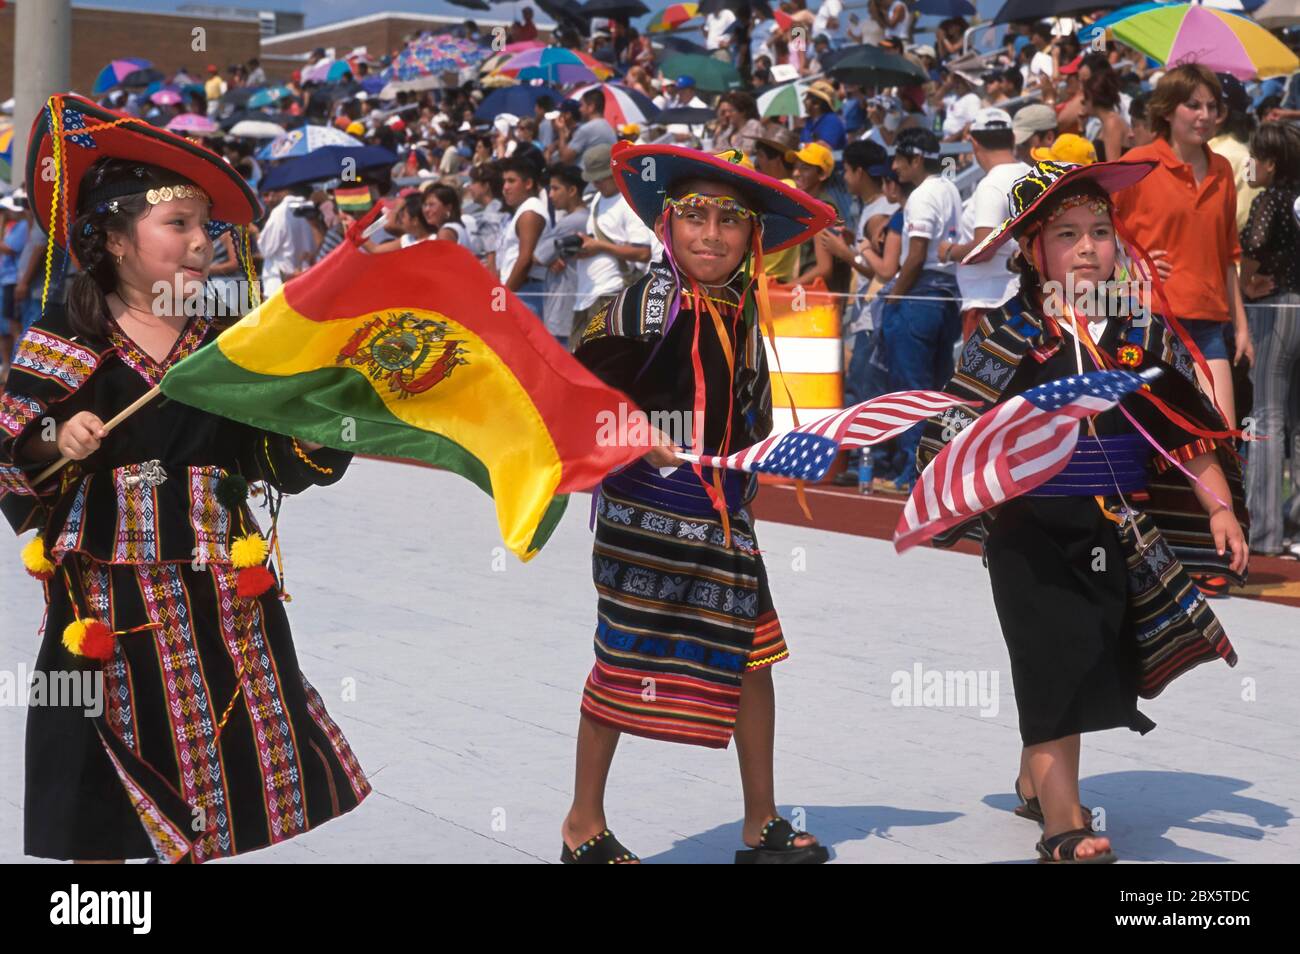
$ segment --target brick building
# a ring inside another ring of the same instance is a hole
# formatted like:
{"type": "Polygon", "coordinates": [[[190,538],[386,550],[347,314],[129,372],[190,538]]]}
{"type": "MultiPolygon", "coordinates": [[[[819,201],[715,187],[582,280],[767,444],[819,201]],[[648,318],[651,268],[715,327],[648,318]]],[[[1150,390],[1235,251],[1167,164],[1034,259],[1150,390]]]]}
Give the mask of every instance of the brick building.
{"type": "MultiPolygon", "coordinates": [[[[302,15],[215,5],[179,5],[177,12],[136,11],[76,4],[72,8],[71,41],[71,89],[89,96],[97,73],[111,60],[126,57],[145,57],[167,76],[184,67],[198,79],[210,62],[223,70],[227,64],[242,63],[259,54],[264,32],[280,29],[294,29],[302,25],[302,15]]],[[[0,101],[13,96],[15,5],[39,0],[12,0],[0,10],[0,101]]]]}

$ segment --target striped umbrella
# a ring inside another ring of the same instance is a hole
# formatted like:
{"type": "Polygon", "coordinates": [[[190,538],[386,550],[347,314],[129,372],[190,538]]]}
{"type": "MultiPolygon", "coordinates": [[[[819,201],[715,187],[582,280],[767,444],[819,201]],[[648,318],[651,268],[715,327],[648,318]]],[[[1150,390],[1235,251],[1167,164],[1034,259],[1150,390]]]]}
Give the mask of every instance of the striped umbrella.
{"type": "Polygon", "coordinates": [[[699,16],[699,3],[674,3],[655,14],[649,22],[647,28],[648,32],[668,32],[678,28],[683,24],[699,16]]]}
{"type": "Polygon", "coordinates": [[[97,76],[92,87],[92,94],[99,95],[122,83],[132,74],[145,70],[152,69],[152,62],[139,58],[123,58],[113,60],[104,67],[97,76]]]}
{"type": "Polygon", "coordinates": [[[766,90],[757,97],[756,104],[760,117],[764,118],[783,117],[805,117],[804,97],[812,81],[799,80],[766,90]]]}
{"type": "Polygon", "coordinates": [[[523,52],[514,56],[499,68],[499,72],[525,80],[539,78],[553,84],[566,84],[607,80],[613,73],[607,65],[582,52],[559,47],[548,47],[523,52]]]}
{"type": "Polygon", "coordinates": [[[640,92],[621,85],[607,83],[590,85],[574,91],[568,98],[578,100],[589,90],[597,89],[603,93],[605,98],[604,118],[616,129],[622,125],[635,124],[642,126],[651,124],[660,111],[650,99],[640,92]]]}
{"type": "Polygon", "coordinates": [[[1198,4],[1150,2],[1138,4],[1117,10],[1079,32],[1080,41],[1086,46],[1099,33],[1103,33],[1169,67],[1194,61],[1217,72],[1229,72],[1243,80],[1289,74],[1300,68],[1300,59],[1266,29],[1247,16],[1198,4]]]}

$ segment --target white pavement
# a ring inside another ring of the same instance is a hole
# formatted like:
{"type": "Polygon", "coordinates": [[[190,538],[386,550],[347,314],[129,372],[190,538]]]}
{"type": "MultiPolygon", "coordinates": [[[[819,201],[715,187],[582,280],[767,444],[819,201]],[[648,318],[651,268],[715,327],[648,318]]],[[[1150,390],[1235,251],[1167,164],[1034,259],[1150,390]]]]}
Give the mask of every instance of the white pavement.
{"type": "MultiPolygon", "coordinates": [[[[501,549],[491,502],[467,481],[425,469],[361,460],[338,486],[287,500],[283,518],[289,609],[301,664],[351,743],[376,792],[356,810],[316,831],[234,862],[556,862],[560,851],[559,825],[569,803],[580,690],[591,663],[595,597],[590,577],[589,497],[577,496],[548,547],[526,565],[501,549]]],[[[1039,828],[1010,814],[1019,743],[1009,671],[984,572],[977,558],[927,549],[897,557],[885,541],[765,522],[757,529],[793,657],[777,666],[777,794],[782,811],[798,813],[841,862],[1022,862],[1031,860],[1039,828]],[[975,672],[997,689],[991,705],[892,705],[893,675],[924,670],[975,672]]],[[[1124,861],[1293,862],[1300,859],[1300,692],[1300,610],[1236,598],[1215,604],[1242,659],[1236,668],[1208,664],[1180,678],[1161,698],[1141,705],[1159,727],[1144,738],[1123,729],[1088,735],[1083,754],[1083,802],[1104,809],[1107,832],[1124,861]]],[[[650,862],[730,862],[739,841],[740,793],[734,752],[624,738],[608,790],[609,823],[623,842],[650,862]]],[[[37,585],[24,574],[15,547],[0,563],[0,676],[21,672],[34,661],[42,613],[37,585]]],[[[0,704],[0,862],[21,860],[24,707],[0,704]]]]}

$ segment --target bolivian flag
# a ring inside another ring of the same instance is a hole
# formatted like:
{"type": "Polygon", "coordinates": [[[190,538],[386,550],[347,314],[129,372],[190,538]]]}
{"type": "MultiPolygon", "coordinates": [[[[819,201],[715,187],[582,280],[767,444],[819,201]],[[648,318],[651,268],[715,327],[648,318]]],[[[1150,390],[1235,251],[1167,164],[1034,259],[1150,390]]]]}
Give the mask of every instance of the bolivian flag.
{"type": "Polygon", "coordinates": [[[211,343],[169,370],[160,387],[168,397],[247,424],[349,451],[425,462],[463,475],[494,497],[503,542],[527,561],[546,541],[564,509],[565,493],[595,486],[608,472],[638,458],[647,448],[622,439],[611,447],[597,439],[602,426],[629,398],[600,382],[555,341],[535,315],[493,277],[468,250],[448,241],[428,241],[383,254],[367,254],[359,246],[364,220],[351,229],[345,241],[306,274],[290,282],[211,343]]]}

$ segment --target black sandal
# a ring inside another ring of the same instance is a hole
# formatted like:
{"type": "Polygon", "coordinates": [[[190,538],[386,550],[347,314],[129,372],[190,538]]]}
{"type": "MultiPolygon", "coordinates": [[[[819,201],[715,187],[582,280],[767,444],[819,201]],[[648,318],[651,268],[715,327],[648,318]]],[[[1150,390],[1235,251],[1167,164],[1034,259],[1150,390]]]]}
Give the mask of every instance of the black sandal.
{"type": "Polygon", "coordinates": [[[735,864],[821,864],[829,860],[829,850],[819,843],[798,847],[794,843],[799,835],[808,833],[796,831],[786,819],[777,816],[766,823],[761,832],[759,848],[737,850],[735,858],[735,864]]]}
{"type": "Polygon", "coordinates": [[[1048,864],[1106,864],[1116,862],[1117,856],[1109,849],[1086,858],[1077,858],[1075,854],[1078,846],[1082,841],[1097,836],[1089,828],[1080,828],[1061,833],[1050,838],[1044,838],[1037,843],[1036,849],[1039,854],[1039,863],[1048,864]],[[1056,850],[1060,849],[1060,858],[1056,858],[1056,850]]]}
{"type": "Polygon", "coordinates": [[[605,829],[581,845],[575,850],[570,850],[566,844],[562,846],[561,862],[565,864],[616,864],[640,861],[639,857],[624,847],[609,829],[605,829]]]}
{"type": "MultiPolygon", "coordinates": [[[[1037,797],[1025,798],[1019,787],[1018,776],[1014,784],[1014,789],[1016,796],[1020,803],[1013,811],[1015,815],[1035,822],[1042,826],[1045,822],[1045,818],[1041,809],[1040,803],[1037,797]]],[[[1088,831],[1095,831],[1092,827],[1092,810],[1088,807],[1081,804],[1080,807],[1086,819],[1085,826],[1088,831]]]]}

